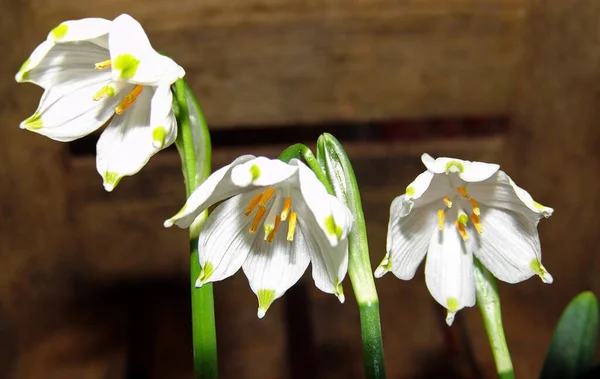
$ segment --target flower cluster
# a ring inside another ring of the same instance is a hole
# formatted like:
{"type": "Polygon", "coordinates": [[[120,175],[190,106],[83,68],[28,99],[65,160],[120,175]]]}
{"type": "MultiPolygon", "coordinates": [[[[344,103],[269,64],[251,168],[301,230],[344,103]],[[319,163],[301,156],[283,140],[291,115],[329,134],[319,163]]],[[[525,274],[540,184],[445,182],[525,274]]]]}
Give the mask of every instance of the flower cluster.
{"type": "Polygon", "coordinates": [[[63,22],[49,33],[46,40],[37,47],[16,75],[17,82],[31,82],[43,88],[44,92],[37,110],[33,115],[22,122],[21,127],[63,142],[75,140],[93,132],[109,121],[97,144],[97,170],[103,177],[106,190],[111,191],[123,176],[132,175],[139,171],[155,153],[173,143],[177,134],[177,125],[172,109],[171,84],[185,75],[184,70],[171,59],[160,54],[153,49],[141,25],[128,15],[121,15],[112,21],[98,18],[92,18],[63,22]]]}
{"type": "Polygon", "coordinates": [[[520,282],[536,274],[546,283],[552,283],[553,279],[541,263],[541,252],[537,226],[540,219],[552,215],[553,209],[535,202],[527,192],[516,185],[512,179],[499,169],[499,165],[448,158],[435,159],[424,153],[422,160],[427,170],[416,178],[406,189],[406,193],[394,199],[391,206],[387,240],[387,253],[374,274],[378,278],[391,271],[400,279],[408,280],[413,278],[417,268],[426,255],[425,275],[427,287],[434,298],[448,310],[447,323],[451,324],[457,310],[475,305],[474,256],[500,280],[510,283],[520,282]]]}

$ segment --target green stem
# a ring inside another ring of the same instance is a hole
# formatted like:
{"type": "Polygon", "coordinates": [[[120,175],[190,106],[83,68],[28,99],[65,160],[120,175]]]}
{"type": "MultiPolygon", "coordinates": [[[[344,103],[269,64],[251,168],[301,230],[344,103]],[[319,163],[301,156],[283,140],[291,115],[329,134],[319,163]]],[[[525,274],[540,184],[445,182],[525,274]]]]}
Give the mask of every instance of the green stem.
{"type": "MultiPolygon", "coordinates": [[[[193,224],[190,228],[190,277],[192,320],[193,355],[195,379],[209,379],[218,378],[216,335],[213,290],[212,284],[205,284],[200,288],[196,288],[195,283],[200,273],[200,269],[198,253],[198,232],[207,215],[206,210],[193,224]]],[[[202,181],[210,174],[211,158],[210,140],[205,120],[200,107],[192,92],[181,78],[175,84],[175,94],[178,107],[178,137],[177,145],[181,154],[187,197],[193,192],[202,181]],[[203,143],[202,156],[196,157],[197,151],[194,142],[203,143]],[[199,136],[194,136],[191,121],[197,123],[199,136]],[[188,105],[188,96],[191,101],[195,112],[191,115],[188,105]],[[197,160],[202,163],[198,168],[197,160]]]]}
{"type": "Polygon", "coordinates": [[[287,147],[277,158],[286,163],[295,158],[299,159],[301,155],[308,165],[315,174],[319,180],[323,183],[327,190],[329,194],[334,195],[333,189],[329,180],[323,171],[323,169],[319,162],[315,157],[313,153],[306,145],[299,143],[287,147]]]}
{"type": "Polygon", "coordinates": [[[355,222],[353,229],[348,237],[349,249],[349,267],[348,271],[359,309],[366,378],[375,379],[385,378],[385,365],[384,361],[378,297],[375,285],[370,262],[366,226],[359,190],[351,163],[341,144],[331,135],[326,133],[319,137],[317,148],[318,161],[325,171],[332,184],[334,194],[348,206],[354,216],[355,222]]]}
{"type": "Polygon", "coordinates": [[[475,258],[474,262],[475,266],[475,279],[477,304],[480,310],[495,361],[498,374],[501,379],[514,379],[514,374],[513,367],[505,336],[502,323],[500,299],[497,288],[496,280],[490,272],[475,258]]]}

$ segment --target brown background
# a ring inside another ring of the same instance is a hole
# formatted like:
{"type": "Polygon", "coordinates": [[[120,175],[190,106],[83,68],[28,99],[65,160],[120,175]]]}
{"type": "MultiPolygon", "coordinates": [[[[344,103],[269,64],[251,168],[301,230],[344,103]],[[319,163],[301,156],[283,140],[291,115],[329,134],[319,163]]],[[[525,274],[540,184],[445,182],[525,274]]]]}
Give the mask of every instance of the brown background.
{"type": "MultiPolygon", "coordinates": [[[[124,179],[113,194],[105,193],[95,169],[93,150],[82,144],[77,155],[68,146],[19,129],[17,124],[33,112],[42,91],[30,85],[17,86],[12,75],[49,30],[64,20],[93,16],[110,18],[128,12],[143,24],[156,48],[167,52],[186,68],[187,78],[202,103],[215,137],[214,167],[220,167],[241,153],[275,155],[287,144],[303,139],[312,144],[320,131],[339,131],[346,143],[361,186],[374,266],[383,256],[389,203],[422,169],[419,159],[421,152],[496,162],[539,201],[555,208],[555,215],[539,225],[545,264],[556,280],[550,287],[535,279],[516,285],[500,285],[507,336],[518,378],[536,378],[557,317],[570,298],[585,288],[600,293],[600,261],[597,217],[600,212],[599,143],[600,67],[600,2],[593,0],[421,0],[293,0],[105,0],[91,3],[77,0],[0,0],[0,41],[4,58],[0,59],[0,291],[0,378],[18,379],[170,378],[190,378],[186,235],[181,230],[163,230],[161,222],[179,208],[184,198],[177,155],[172,149],[152,159],[139,175],[124,179]],[[251,143],[233,146],[237,138],[251,143]]],[[[345,284],[348,299],[344,305],[313,288],[310,277],[272,306],[265,320],[256,319],[256,301],[241,273],[216,285],[220,370],[222,378],[359,378],[362,374],[358,317],[348,280],[345,284]]],[[[459,377],[494,377],[494,365],[477,309],[462,310],[453,329],[444,327],[443,314],[428,294],[421,272],[412,282],[402,282],[389,275],[378,281],[388,376],[394,378],[459,377]]]]}

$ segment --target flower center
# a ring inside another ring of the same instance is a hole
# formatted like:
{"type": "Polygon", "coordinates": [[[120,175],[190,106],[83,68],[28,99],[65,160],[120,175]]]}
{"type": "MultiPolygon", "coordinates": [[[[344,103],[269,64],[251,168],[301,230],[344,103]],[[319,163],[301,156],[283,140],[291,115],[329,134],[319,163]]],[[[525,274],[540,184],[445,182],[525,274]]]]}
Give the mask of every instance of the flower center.
{"type": "MultiPolygon", "coordinates": [[[[483,230],[481,224],[479,217],[480,215],[480,209],[479,205],[475,199],[471,198],[466,188],[458,186],[457,191],[460,196],[466,200],[468,200],[472,208],[472,212],[470,215],[470,219],[477,232],[481,234],[483,230]]],[[[469,220],[469,216],[459,208],[457,221],[455,221],[455,225],[464,242],[469,238],[466,230],[469,220]]],[[[437,214],[438,220],[438,228],[440,231],[444,229],[445,221],[445,209],[440,209],[437,214]]],[[[442,200],[446,208],[450,209],[454,205],[449,196],[445,196],[442,200]]]]}
{"type": "Polygon", "coordinates": [[[244,215],[249,216],[253,213],[255,208],[257,208],[249,230],[250,234],[254,234],[258,228],[263,218],[267,215],[265,219],[263,225],[265,232],[265,240],[269,243],[273,241],[278,230],[280,223],[287,220],[288,222],[287,240],[291,242],[294,237],[297,221],[296,212],[291,211],[292,203],[291,197],[286,197],[281,205],[280,197],[276,196],[268,214],[267,213],[267,203],[275,194],[276,190],[272,187],[268,187],[261,193],[255,195],[249,203],[244,215]]]}

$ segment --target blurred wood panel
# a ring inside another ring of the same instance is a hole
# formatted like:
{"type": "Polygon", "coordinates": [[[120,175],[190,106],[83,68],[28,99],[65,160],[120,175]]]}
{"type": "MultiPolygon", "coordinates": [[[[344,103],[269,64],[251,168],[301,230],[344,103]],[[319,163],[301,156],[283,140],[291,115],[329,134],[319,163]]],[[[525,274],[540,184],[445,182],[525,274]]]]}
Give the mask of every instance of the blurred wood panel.
{"type": "Polygon", "coordinates": [[[83,2],[76,0],[29,0],[32,17],[27,24],[35,30],[35,37],[22,42],[33,49],[52,27],[64,20],[94,16],[112,18],[123,12],[131,14],[144,25],[154,46],[175,58],[187,71],[187,79],[199,97],[212,127],[309,123],[331,120],[360,120],[425,117],[506,115],[514,81],[514,71],[522,51],[519,38],[529,0],[420,0],[360,0],[349,1],[327,0],[242,0],[178,1],[176,6],[170,0],[107,0],[95,2],[83,2]]]}

